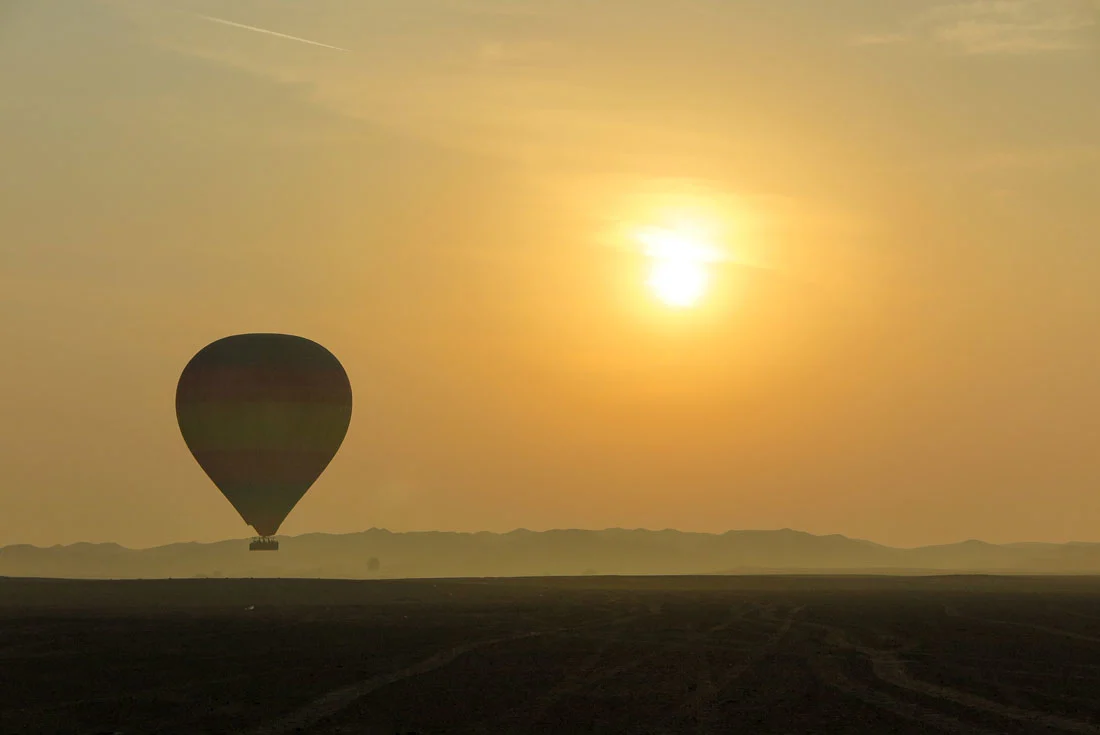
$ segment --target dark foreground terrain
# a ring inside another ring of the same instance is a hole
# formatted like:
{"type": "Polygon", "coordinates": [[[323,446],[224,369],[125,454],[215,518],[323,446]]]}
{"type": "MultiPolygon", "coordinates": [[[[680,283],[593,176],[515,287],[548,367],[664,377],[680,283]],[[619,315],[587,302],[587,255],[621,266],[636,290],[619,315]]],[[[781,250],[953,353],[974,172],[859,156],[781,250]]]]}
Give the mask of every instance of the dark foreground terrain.
{"type": "Polygon", "coordinates": [[[803,577],[589,578],[424,581],[198,580],[110,582],[0,579],[0,730],[4,733],[622,733],[724,732],[753,733],[1100,733],[1100,578],[894,577],[803,577]]]}

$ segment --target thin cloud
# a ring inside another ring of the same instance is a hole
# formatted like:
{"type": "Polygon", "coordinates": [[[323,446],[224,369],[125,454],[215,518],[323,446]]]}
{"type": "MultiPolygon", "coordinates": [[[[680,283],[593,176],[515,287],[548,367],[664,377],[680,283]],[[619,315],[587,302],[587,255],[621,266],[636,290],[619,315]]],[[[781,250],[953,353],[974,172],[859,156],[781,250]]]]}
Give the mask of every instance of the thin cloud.
{"type": "Polygon", "coordinates": [[[1081,31],[1091,27],[1094,21],[1079,3],[1066,3],[1031,0],[983,0],[955,6],[943,6],[932,13],[934,25],[933,33],[936,39],[970,54],[988,54],[992,53],[1023,54],[1075,49],[1082,45],[1081,31]]]}
{"type": "Polygon", "coordinates": [[[1096,165],[1100,160],[1100,145],[1067,145],[1057,147],[1037,148],[988,154],[971,159],[969,163],[972,170],[978,171],[1015,169],[1020,170],[1046,170],[1096,165]]]}
{"type": "Polygon", "coordinates": [[[532,63],[540,59],[547,57],[560,50],[556,45],[546,41],[520,41],[516,42],[492,41],[483,43],[478,47],[477,56],[481,61],[489,63],[532,63]]]}
{"type": "Polygon", "coordinates": [[[273,36],[306,44],[343,52],[350,52],[347,49],[278,32],[239,23],[215,17],[202,15],[197,15],[198,18],[211,22],[273,36]]]}
{"type": "Polygon", "coordinates": [[[539,2],[527,2],[520,0],[449,0],[440,7],[445,9],[470,15],[521,18],[536,18],[545,15],[547,11],[546,4],[539,2]]]}
{"type": "Polygon", "coordinates": [[[852,40],[854,46],[879,46],[918,42],[931,43],[966,55],[1022,55],[1072,51],[1093,45],[1089,31],[1098,27],[1097,10],[1100,4],[1095,2],[1084,3],[1079,0],[968,0],[964,2],[938,5],[914,19],[904,31],[863,34],[852,40]]]}
{"type": "Polygon", "coordinates": [[[1061,172],[1084,168],[1093,169],[1100,166],[1100,145],[1090,144],[1068,144],[996,150],[964,156],[931,157],[919,163],[905,167],[906,172],[975,175],[992,174],[997,176],[1014,173],[1027,174],[1061,172]]]}
{"type": "Polygon", "coordinates": [[[911,40],[910,34],[894,32],[896,33],[874,33],[859,35],[853,39],[852,44],[858,46],[884,46],[905,43],[911,40]]]}

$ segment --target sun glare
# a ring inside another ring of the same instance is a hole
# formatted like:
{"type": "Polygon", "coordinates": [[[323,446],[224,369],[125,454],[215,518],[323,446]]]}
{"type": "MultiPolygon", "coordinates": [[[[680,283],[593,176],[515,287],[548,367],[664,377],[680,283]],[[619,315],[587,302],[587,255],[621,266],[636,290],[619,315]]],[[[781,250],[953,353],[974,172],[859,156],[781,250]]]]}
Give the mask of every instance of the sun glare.
{"type": "Polygon", "coordinates": [[[657,298],[669,307],[686,308],[697,305],[706,293],[709,283],[708,264],[720,260],[720,253],[710,246],[698,235],[692,232],[662,229],[650,229],[638,233],[637,238],[644,248],[644,252],[652,261],[647,283],[657,298]]]}
{"type": "Polygon", "coordinates": [[[698,263],[686,260],[657,260],[652,266],[647,282],[657,297],[668,306],[684,308],[696,305],[705,293],[709,280],[705,267],[698,263]]]}

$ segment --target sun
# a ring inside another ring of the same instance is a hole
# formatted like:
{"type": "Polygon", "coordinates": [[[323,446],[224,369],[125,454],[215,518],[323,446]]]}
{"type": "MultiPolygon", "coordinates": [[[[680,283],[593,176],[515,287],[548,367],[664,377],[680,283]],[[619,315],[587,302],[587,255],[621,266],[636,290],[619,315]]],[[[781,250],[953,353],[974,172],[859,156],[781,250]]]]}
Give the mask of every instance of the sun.
{"type": "Polygon", "coordinates": [[[655,260],[652,265],[647,283],[657,297],[666,305],[677,308],[688,308],[698,304],[707,291],[709,275],[702,264],[688,260],[655,260]]]}
{"type": "Polygon", "coordinates": [[[699,304],[708,290],[710,279],[708,264],[720,259],[717,251],[706,243],[701,235],[685,230],[655,229],[642,230],[636,237],[644,247],[644,253],[652,260],[647,283],[654,295],[667,306],[675,308],[690,308],[699,304]]]}

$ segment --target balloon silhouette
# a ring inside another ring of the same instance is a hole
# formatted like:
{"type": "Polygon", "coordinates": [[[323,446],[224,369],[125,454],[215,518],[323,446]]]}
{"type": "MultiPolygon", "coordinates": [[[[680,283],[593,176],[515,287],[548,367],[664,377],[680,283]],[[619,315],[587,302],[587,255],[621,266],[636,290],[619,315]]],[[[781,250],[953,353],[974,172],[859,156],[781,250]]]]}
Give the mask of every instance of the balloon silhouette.
{"type": "Polygon", "coordinates": [[[255,550],[278,549],[272,537],[293,508],[323,472],[337,452],[348,430],[353,409],[350,381],[338,360],[321,345],[300,337],[278,334],[245,334],[220,339],[198,352],[183,370],[176,392],[176,415],[184,441],[201,467],[241,516],[262,537],[249,547],[255,550]]]}

